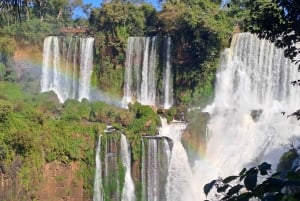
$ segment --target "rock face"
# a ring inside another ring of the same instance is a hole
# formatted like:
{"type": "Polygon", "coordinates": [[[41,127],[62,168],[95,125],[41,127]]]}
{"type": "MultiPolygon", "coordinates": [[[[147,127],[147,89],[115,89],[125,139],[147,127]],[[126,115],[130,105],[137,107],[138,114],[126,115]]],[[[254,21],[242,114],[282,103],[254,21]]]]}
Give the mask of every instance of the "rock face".
{"type": "Polygon", "coordinates": [[[5,165],[4,163],[0,161],[0,200],[26,200],[28,196],[27,195],[24,188],[20,185],[20,181],[18,177],[18,172],[21,166],[21,160],[17,157],[12,163],[10,166],[5,165]]]}
{"type": "Polygon", "coordinates": [[[193,163],[193,161],[200,155],[198,154],[203,155],[206,149],[206,139],[207,125],[209,118],[209,114],[204,112],[196,111],[194,111],[193,114],[188,115],[188,118],[189,124],[184,132],[183,132],[181,140],[182,143],[187,152],[190,162],[193,163]]]}
{"type": "Polygon", "coordinates": [[[258,109],[256,110],[252,110],[250,115],[251,115],[252,118],[255,122],[258,121],[263,111],[262,109],[258,109]]]}
{"type": "Polygon", "coordinates": [[[78,173],[79,173],[79,163],[72,162],[72,163],[66,165],[55,161],[47,164],[43,167],[42,174],[42,178],[36,193],[36,199],[42,201],[48,201],[52,200],[59,201],[81,201],[86,200],[84,197],[83,180],[78,173]]]}

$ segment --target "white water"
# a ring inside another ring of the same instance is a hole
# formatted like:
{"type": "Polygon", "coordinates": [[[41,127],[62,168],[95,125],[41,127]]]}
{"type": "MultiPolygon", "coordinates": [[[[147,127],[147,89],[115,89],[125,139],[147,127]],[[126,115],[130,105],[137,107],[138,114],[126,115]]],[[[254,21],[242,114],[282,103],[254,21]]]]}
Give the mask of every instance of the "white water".
{"type": "Polygon", "coordinates": [[[148,150],[147,158],[148,156],[147,163],[147,195],[148,201],[158,201],[158,178],[159,174],[158,173],[157,154],[157,140],[155,139],[149,139],[148,150]]]}
{"type": "Polygon", "coordinates": [[[90,87],[90,81],[92,72],[93,56],[93,46],[94,38],[80,38],[79,40],[76,38],[61,38],[53,36],[50,36],[44,39],[43,62],[42,72],[41,79],[41,92],[51,91],[51,90],[55,92],[60,102],[63,102],[68,99],[76,99],[81,100],[85,98],[89,99],[90,87]],[[78,48],[81,54],[77,56],[78,52],[78,48]],[[79,59],[79,63],[75,62],[79,59]]]}
{"type": "Polygon", "coordinates": [[[184,148],[181,143],[181,136],[184,129],[186,128],[187,124],[182,122],[167,124],[167,120],[161,117],[162,127],[160,128],[159,135],[167,137],[172,140],[173,146],[171,151],[168,172],[167,183],[165,187],[166,199],[168,201],[192,201],[196,200],[195,191],[195,186],[192,186],[190,182],[193,176],[186,152],[184,148]]]}
{"type": "Polygon", "coordinates": [[[163,104],[165,109],[169,109],[173,104],[173,85],[171,67],[171,38],[169,37],[167,37],[166,44],[166,55],[164,73],[163,83],[164,89],[164,104],[163,104]]]}
{"type": "MultiPolygon", "coordinates": [[[[129,37],[128,40],[126,54],[124,88],[123,107],[126,107],[128,103],[132,102],[137,101],[144,105],[156,105],[158,101],[159,97],[157,97],[157,85],[158,79],[156,75],[157,67],[160,61],[158,61],[159,51],[159,42],[157,37],[129,37]]],[[[171,52],[170,48],[171,44],[171,40],[168,36],[166,48],[164,48],[166,53],[163,60],[165,61],[163,74],[164,80],[162,81],[164,86],[163,87],[164,94],[163,97],[165,100],[163,102],[165,107],[168,108],[173,104],[173,94],[171,72],[171,52]]]]}
{"type": "Polygon", "coordinates": [[[94,187],[93,201],[103,201],[102,188],[102,177],[101,172],[102,174],[101,161],[101,148],[100,150],[101,144],[101,136],[99,136],[99,138],[96,150],[96,168],[95,172],[94,187]]]}
{"type": "Polygon", "coordinates": [[[146,196],[147,192],[146,177],[146,161],[145,157],[146,159],[144,152],[145,154],[145,142],[146,141],[142,140],[142,149],[141,147],[142,151],[142,163],[141,172],[142,188],[142,201],[146,201],[147,199],[146,200],[147,194],[146,196]]]}
{"type": "Polygon", "coordinates": [[[131,175],[131,159],[130,154],[131,154],[129,146],[125,136],[122,133],[121,138],[121,156],[123,164],[126,170],[125,177],[125,181],[122,196],[122,201],[135,201],[135,195],[134,184],[131,175]]]}
{"type": "MultiPolygon", "coordinates": [[[[290,61],[283,57],[283,50],[274,48],[274,45],[264,40],[260,40],[255,36],[248,33],[243,33],[234,36],[230,48],[225,50],[222,56],[221,65],[218,71],[214,103],[205,110],[210,112],[212,117],[209,124],[209,130],[208,141],[205,159],[197,162],[196,166],[193,184],[201,187],[219,176],[224,177],[238,173],[244,166],[254,166],[259,164],[264,161],[269,162],[275,168],[282,153],[287,150],[283,148],[291,142],[291,138],[295,136],[300,136],[299,122],[296,121],[294,117],[283,116],[281,112],[285,112],[289,114],[300,108],[300,88],[291,86],[290,82],[299,78],[299,74],[296,66],[292,65],[290,61]],[[251,110],[262,109],[262,114],[256,120],[251,117],[251,110]]],[[[203,200],[204,196],[202,192],[198,200],[203,200]]]]}
{"type": "Polygon", "coordinates": [[[89,99],[90,85],[91,78],[93,65],[93,48],[94,38],[89,38],[83,39],[84,38],[80,39],[80,47],[81,51],[80,58],[80,72],[79,83],[79,87],[78,91],[79,95],[78,99],[81,100],[84,98],[85,98],[89,99]]]}

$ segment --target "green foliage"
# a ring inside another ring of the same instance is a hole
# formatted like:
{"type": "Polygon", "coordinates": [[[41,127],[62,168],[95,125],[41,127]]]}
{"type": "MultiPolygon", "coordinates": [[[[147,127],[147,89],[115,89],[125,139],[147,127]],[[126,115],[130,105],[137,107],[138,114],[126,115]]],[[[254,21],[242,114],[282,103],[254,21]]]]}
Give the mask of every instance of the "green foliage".
{"type": "Polygon", "coordinates": [[[145,35],[146,32],[154,32],[156,20],[156,12],[152,5],[146,4],[137,5],[131,2],[125,1],[111,1],[113,2],[108,2],[102,5],[101,9],[92,9],[89,21],[91,26],[96,33],[95,36],[95,42],[96,52],[95,56],[97,64],[95,67],[95,72],[93,76],[93,83],[104,91],[112,93],[113,95],[120,96],[122,95],[124,79],[124,73],[125,53],[127,42],[127,38],[130,36],[140,36],[145,35]]]}
{"type": "Polygon", "coordinates": [[[125,132],[128,132],[130,134],[149,135],[153,135],[157,134],[157,128],[159,125],[160,121],[156,113],[148,106],[142,105],[139,103],[129,104],[129,110],[135,113],[135,120],[127,126],[125,132]]]}
{"type": "Polygon", "coordinates": [[[75,100],[68,99],[63,105],[63,111],[61,115],[62,120],[71,121],[75,121],[88,120],[90,116],[91,109],[88,101],[86,100],[84,100],[80,103],[79,101],[75,100]]]}
{"type": "Polygon", "coordinates": [[[17,41],[22,44],[27,45],[31,45],[35,44],[40,46],[41,48],[45,37],[51,34],[58,34],[59,32],[59,24],[58,24],[43,22],[36,18],[35,18],[22,22],[23,23],[14,26],[14,35],[17,41]]]}
{"type": "Polygon", "coordinates": [[[6,82],[0,81],[0,98],[13,102],[14,101],[24,99],[26,98],[27,94],[25,94],[21,91],[21,87],[20,86],[10,82],[6,82]]]}
{"type": "Polygon", "coordinates": [[[89,116],[90,121],[94,121],[103,122],[109,124],[115,121],[116,115],[116,109],[113,107],[103,102],[97,101],[91,103],[91,109],[90,118],[89,116]]]}
{"type": "Polygon", "coordinates": [[[32,193],[34,191],[33,184],[36,183],[42,167],[46,162],[50,162],[55,160],[65,163],[72,161],[82,161],[82,177],[84,177],[85,185],[87,189],[93,187],[88,182],[93,176],[90,170],[91,165],[94,165],[94,158],[91,157],[91,150],[93,150],[94,139],[94,135],[98,132],[97,128],[102,126],[97,123],[86,123],[90,115],[90,103],[84,99],[81,103],[74,101],[67,101],[62,107],[58,102],[57,97],[53,98],[53,93],[48,93],[36,95],[25,94],[21,91],[21,87],[16,84],[5,82],[0,82],[0,150],[0,157],[2,162],[9,165],[19,157],[21,161],[19,173],[20,179],[20,183],[25,190],[32,193]]]}
{"type": "Polygon", "coordinates": [[[10,37],[5,36],[1,36],[3,37],[0,37],[0,53],[5,55],[6,56],[11,56],[13,55],[16,48],[16,41],[10,37]]]}
{"type": "Polygon", "coordinates": [[[165,3],[163,9],[158,15],[161,34],[168,34],[172,37],[173,45],[174,71],[174,90],[177,104],[182,105],[205,105],[212,97],[214,78],[218,64],[220,52],[227,46],[233,30],[234,24],[232,20],[232,16],[225,10],[220,9],[220,2],[201,0],[183,2],[169,2],[165,3]]]}
{"type": "Polygon", "coordinates": [[[7,116],[11,113],[12,113],[12,105],[9,101],[3,100],[0,99],[0,122],[4,123],[7,120],[7,116]]]}
{"type": "Polygon", "coordinates": [[[172,121],[175,117],[175,116],[177,113],[177,111],[175,107],[170,108],[167,112],[167,116],[166,117],[168,122],[172,121]]]}
{"type": "Polygon", "coordinates": [[[6,69],[4,64],[0,62],[0,81],[3,81],[5,77],[6,73],[6,69]]]}
{"type": "Polygon", "coordinates": [[[297,150],[293,148],[283,154],[280,159],[279,163],[277,167],[277,171],[284,171],[290,169],[291,169],[293,161],[298,156],[297,151],[297,150]]]}
{"type": "MultiPolygon", "coordinates": [[[[94,79],[96,83],[96,85],[104,91],[108,92],[113,95],[119,97],[121,96],[123,88],[122,89],[124,78],[124,68],[119,67],[114,65],[109,59],[110,58],[106,58],[101,62],[101,66],[95,66],[95,74],[94,79]]],[[[124,54],[120,54],[117,59],[119,61],[116,63],[124,63],[125,58],[124,54]]]]}
{"type": "Polygon", "coordinates": [[[230,176],[224,179],[214,180],[204,186],[203,190],[206,195],[210,192],[213,187],[217,188],[217,193],[220,199],[223,200],[232,201],[257,199],[262,200],[296,200],[299,198],[300,176],[298,172],[291,171],[283,172],[277,172],[271,175],[271,165],[265,162],[264,162],[257,167],[253,167],[249,169],[244,168],[237,176],[230,176]],[[258,178],[264,178],[259,184],[258,178]]]}

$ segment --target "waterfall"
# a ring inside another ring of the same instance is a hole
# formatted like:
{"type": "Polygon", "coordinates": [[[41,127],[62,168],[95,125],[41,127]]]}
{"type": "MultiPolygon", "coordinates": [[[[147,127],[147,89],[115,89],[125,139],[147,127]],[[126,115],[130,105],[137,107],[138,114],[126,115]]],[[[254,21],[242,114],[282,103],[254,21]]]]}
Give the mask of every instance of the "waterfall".
{"type": "Polygon", "coordinates": [[[141,169],[142,189],[142,201],[166,201],[165,188],[167,181],[168,170],[170,158],[170,151],[171,147],[170,146],[167,138],[160,136],[153,136],[149,137],[144,137],[142,145],[142,165],[141,169]]]}
{"type": "Polygon", "coordinates": [[[157,187],[158,183],[158,176],[157,153],[157,140],[155,139],[149,139],[148,143],[147,166],[147,190],[147,195],[148,201],[157,201],[158,199],[158,191],[157,187]]]}
{"type": "Polygon", "coordinates": [[[81,50],[80,59],[81,57],[80,64],[80,68],[79,87],[78,91],[79,95],[79,98],[77,99],[81,100],[84,98],[89,98],[90,86],[91,77],[92,73],[93,61],[93,45],[94,39],[92,38],[87,38],[85,39],[81,38],[80,45],[81,50]]]}
{"type": "Polygon", "coordinates": [[[125,135],[121,134],[121,156],[123,164],[126,169],[125,177],[125,181],[122,196],[122,201],[135,201],[134,183],[133,182],[131,175],[131,164],[130,149],[126,139],[125,135]]]}
{"type": "Polygon", "coordinates": [[[99,138],[96,150],[96,168],[95,172],[94,187],[93,201],[103,201],[102,190],[102,177],[101,160],[101,148],[100,150],[101,144],[101,136],[99,136],[99,138]]]}
{"type": "Polygon", "coordinates": [[[163,75],[163,79],[162,81],[164,86],[162,90],[164,94],[163,97],[163,106],[168,109],[173,103],[173,94],[171,74],[171,41],[170,37],[165,37],[162,44],[166,44],[161,46],[161,40],[157,37],[129,37],[128,40],[126,54],[124,88],[123,104],[125,108],[128,103],[132,102],[137,101],[144,105],[157,105],[159,99],[157,89],[157,83],[159,82],[158,71],[161,70],[157,68],[162,60],[166,63],[164,64],[160,64],[164,66],[163,75]],[[161,55],[165,58],[159,59],[159,53],[162,49],[164,53],[161,55]]]}
{"type": "Polygon", "coordinates": [[[146,192],[147,187],[146,182],[147,184],[146,179],[146,157],[145,146],[145,142],[143,139],[142,144],[142,157],[141,161],[142,161],[141,173],[142,189],[142,201],[147,201],[146,192]]]}
{"type": "Polygon", "coordinates": [[[93,46],[94,38],[80,38],[78,41],[77,37],[60,37],[50,36],[44,39],[43,59],[43,63],[41,79],[41,92],[54,91],[57,95],[60,102],[63,102],[68,99],[76,99],[81,100],[85,98],[89,99],[90,85],[90,81],[92,73],[93,55],[93,46]]]}
{"type": "Polygon", "coordinates": [[[173,104],[173,87],[171,67],[171,39],[172,38],[168,37],[167,38],[165,41],[165,46],[166,51],[165,62],[164,74],[163,81],[164,102],[163,106],[164,106],[165,109],[169,109],[173,104]]]}
{"type": "Polygon", "coordinates": [[[107,200],[116,201],[135,201],[135,189],[133,181],[131,175],[131,156],[130,147],[125,136],[125,135],[117,133],[111,133],[101,136],[99,140],[96,151],[96,168],[94,184],[94,192],[93,201],[103,201],[107,200]],[[100,147],[102,139],[102,146],[100,147]]]}
{"type": "Polygon", "coordinates": [[[194,201],[196,198],[195,194],[194,189],[190,182],[192,179],[192,170],[189,163],[186,151],[185,150],[181,143],[181,136],[184,129],[186,128],[187,124],[183,122],[179,122],[168,124],[165,118],[161,118],[162,126],[160,129],[159,134],[166,137],[171,138],[173,146],[170,155],[169,166],[168,171],[167,182],[165,187],[166,201],[194,201]]]}
{"type": "Polygon", "coordinates": [[[203,187],[204,184],[219,176],[224,177],[236,174],[244,167],[253,166],[257,165],[264,161],[271,163],[275,170],[281,154],[286,151],[285,146],[292,143],[297,147],[297,140],[292,141],[292,137],[299,137],[299,133],[300,129],[298,123],[294,117],[283,116],[283,112],[290,114],[299,108],[300,88],[291,86],[290,82],[299,79],[299,74],[296,67],[289,60],[284,57],[283,49],[278,49],[271,43],[265,40],[260,40],[256,36],[249,33],[242,33],[234,36],[232,40],[231,47],[225,50],[221,58],[221,64],[217,74],[217,78],[214,103],[205,109],[211,113],[211,118],[208,127],[208,141],[205,159],[197,162],[197,174],[194,181],[198,180],[198,185],[203,187]]]}
{"type": "Polygon", "coordinates": [[[49,64],[49,60],[51,60],[51,56],[50,51],[52,39],[51,37],[47,37],[44,41],[43,48],[43,64],[41,80],[41,91],[44,92],[50,89],[50,85],[49,79],[53,80],[52,79],[51,76],[52,76],[51,72],[47,70],[50,68],[49,64]]]}

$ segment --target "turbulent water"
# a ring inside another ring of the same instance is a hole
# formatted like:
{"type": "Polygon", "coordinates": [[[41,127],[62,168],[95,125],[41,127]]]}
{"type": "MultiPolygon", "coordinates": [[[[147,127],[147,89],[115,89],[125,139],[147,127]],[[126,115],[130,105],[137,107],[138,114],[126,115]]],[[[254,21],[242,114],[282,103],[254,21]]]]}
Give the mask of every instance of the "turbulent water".
{"type": "Polygon", "coordinates": [[[275,169],[282,153],[287,150],[286,145],[293,143],[298,144],[292,137],[299,136],[299,125],[293,116],[288,118],[286,116],[299,108],[300,88],[291,86],[290,82],[299,78],[299,74],[296,67],[288,59],[284,58],[283,50],[275,48],[274,45],[265,40],[260,40],[254,35],[247,33],[234,35],[230,49],[225,50],[222,56],[221,65],[217,74],[217,81],[215,91],[215,98],[213,104],[205,109],[211,113],[211,119],[209,123],[209,130],[206,154],[204,159],[199,161],[195,169],[196,173],[194,183],[201,186],[219,176],[224,177],[238,173],[243,167],[257,165],[264,161],[271,163],[275,169]]]}
{"type": "Polygon", "coordinates": [[[44,39],[43,59],[43,63],[41,79],[41,91],[44,92],[53,90],[57,95],[61,103],[68,99],[76,99],[81,100],[85,98],[89,99],[90,95],[90,84],[92,71],[93,57],[93,47],[94,39],[89,37],[88,38],[68,37],[62,37],[50,36],[44,39]]]}
{"type": "Polygon", "coordinates": [[[160,40],[156,37],[129,37],[128,40],[126,55],[125,73],[124,88],[124,94],[123,101],[126,106],[129,102],[137,101],[144,105],[158,105],[160,97],[158,97],[157,86],[158,81],[157,72],[159,63],[161,62],[159,58],[160,47],[162,47],[164,56],[161,60],[165,61],[162,65],[164,66],[162,82],[163,82],[163,107],[168,108],[173,104],[173,95],[171,65],[171,52],[170,48],[171,44],[171,39],[168,37],[164,39],[165,45],[160,46],[160,40]]]}

